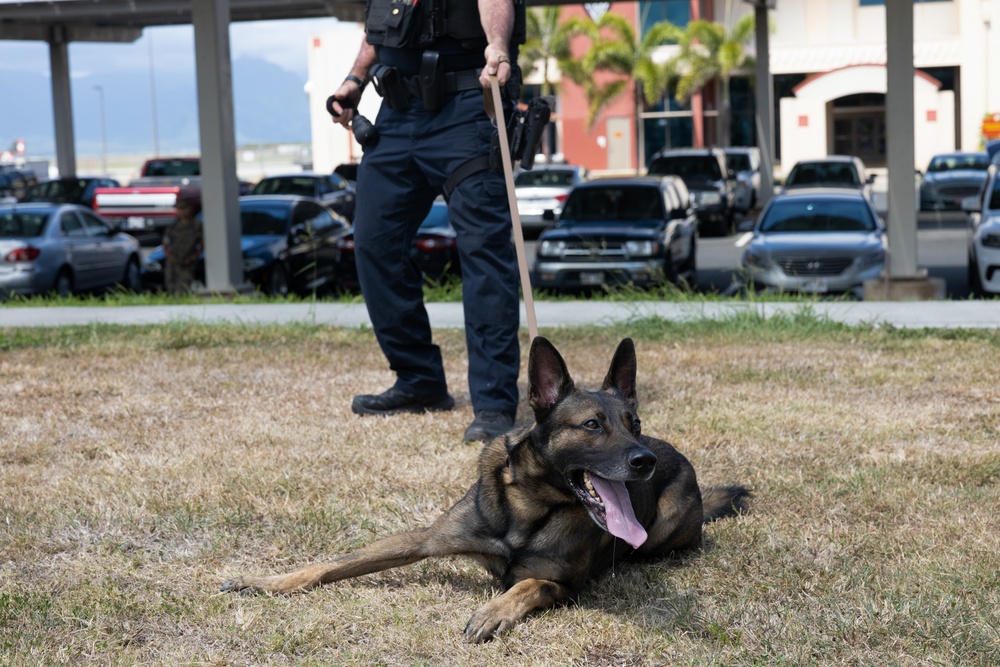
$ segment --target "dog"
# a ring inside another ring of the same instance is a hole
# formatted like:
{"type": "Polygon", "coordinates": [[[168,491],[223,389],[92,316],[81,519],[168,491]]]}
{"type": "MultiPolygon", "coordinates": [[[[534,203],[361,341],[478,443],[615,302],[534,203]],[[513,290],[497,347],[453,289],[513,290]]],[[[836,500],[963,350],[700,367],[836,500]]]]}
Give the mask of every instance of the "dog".
{"type": "Polygon", "coordinates": [[[323,584],[410,564],[429,557],[463,555],[477,561],[499,580],[505,591],[474,612],[464,630],[466,640],[478,644],[508,630],[532,612],[574,601],[587,582],[613,565],[613,559],[661,557],[700,547],[704,523],[745,511],[750,492],[743,486],[712,487],[701,492],[691,463],[668,443],[643,434],[637,411],[635,347],[628,337],[620,343],[599,391],[577,389],[558,350],[547,340],[537,336],[531,344],[528,367],[529,401],[535,420],[485,444],[479,459],[479,477],[463,497],[428,527],[389,536],[327,563],[315,564],[281,576],[235,578],[223,583],[222,591],[253,593],[288,593],[305,591],[323,584]]]}

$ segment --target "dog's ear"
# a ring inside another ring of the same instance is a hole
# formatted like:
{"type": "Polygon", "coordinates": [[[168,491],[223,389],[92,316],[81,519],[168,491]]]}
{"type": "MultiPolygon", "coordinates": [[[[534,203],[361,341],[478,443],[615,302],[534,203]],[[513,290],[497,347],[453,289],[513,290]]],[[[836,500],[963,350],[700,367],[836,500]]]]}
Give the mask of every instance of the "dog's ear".
{"type": "Polygon", "coordinates": [[[635,409],[638,404],[636,389],[636,380],[637,366],[634,343],[631,338],[625,338],[620,343],[612,360],[608,373],[604,380],[602,387],[603,391],[616,390],[635,409]]]}
{"type": "Polygon", "coordinates": [[[574,389],[574,383],[569,374],[564,361],[556,349],[547,339],[537,336],[533,340],[530,348],[528,368],[529,392],[529,403],[536,415],[547,413],[565,396],[574,389]]]}

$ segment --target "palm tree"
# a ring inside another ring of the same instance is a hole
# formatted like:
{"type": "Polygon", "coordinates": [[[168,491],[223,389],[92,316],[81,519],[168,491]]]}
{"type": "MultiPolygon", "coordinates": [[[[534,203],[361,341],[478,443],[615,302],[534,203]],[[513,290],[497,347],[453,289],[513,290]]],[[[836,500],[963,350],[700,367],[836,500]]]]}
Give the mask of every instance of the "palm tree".
{"type": "Polygon", "coordinates": [[[754,37],[755,25],[754,14],[749,14],[738,20],[729,32],[723,24],[701,20],[689,22],[680,40],[681,52],[675,64],[681,74],[674,97],[682,102],[689,100],[693,94],[704,87],[710,81],[717,78],[721,80],[721,105],[718,123],[719,130],[718,134],[721,146],[729,146],[731,131],[729,119],[730,113],[730,81],[733,73],[754,68],[754,58],[747,53],[745,48],[754,37]]]}
{"type": "Polygon", "coordinates": [[[527,13],[526,31],[527,39],[520,49],[519,62],[525,78],[534,73],[540,65],[543,79],[542,94],[549,95],[553,93],[554,86],[550,74],[550,63],[554,58],[557,62],[571,58],[570,46],[571,34],[564,26],[560,25],[561,7],[557,5],[551,5],[540,8],[535,8],[527,13]]]}
{"type": "Polygon", "coordinates": [[[658,62],[653,56],[658,47],[678,42],[683,34],[680,28],[666,21],[656,23],[640,41],[631,23],[620,15],[608,12],[596,23],[588,18],[574,18],[567,22],[566,29],[571,35],[585,35],[590,41],[590,46],[581,61],[559,62],[565,73],[583,88],[588,101],[587,126],[591,127],[609,105],[621,97],[632,87],[635,95],[634,123],[637,166],[640,162],[639,128],[641,108],[654,105],[662,99],[677,76],[673,61],[658,62]],[[594,76],[599,73],[611,74],[612,78],[599,83],[594,76]]]}

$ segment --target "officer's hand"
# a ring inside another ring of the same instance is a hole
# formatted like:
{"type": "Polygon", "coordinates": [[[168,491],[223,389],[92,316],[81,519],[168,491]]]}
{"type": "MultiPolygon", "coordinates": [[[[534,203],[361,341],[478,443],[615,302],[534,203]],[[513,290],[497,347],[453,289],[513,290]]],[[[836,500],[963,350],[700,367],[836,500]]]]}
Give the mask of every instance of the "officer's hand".
{"type": "Polygon", "coordinates": [[[333,122],[338,123],[348,129],[351,122],[356,114],[356,110],[361,94],[360,87],[354,81],[345,81],[328,100],[327,105],[327,109],[331,114],[333,122]]]}
{"type": "Polygon", "coordinates": [[[485,50],[486,62],[486,66],[482,71],[480,78],[481,87],[488,89],[491,85],[490,80],[491,76],[495,75],[501,88],[506,83],[510,76],[511,72],[511,67],[510,58],[505,47],[489,44],[485,50]]]}

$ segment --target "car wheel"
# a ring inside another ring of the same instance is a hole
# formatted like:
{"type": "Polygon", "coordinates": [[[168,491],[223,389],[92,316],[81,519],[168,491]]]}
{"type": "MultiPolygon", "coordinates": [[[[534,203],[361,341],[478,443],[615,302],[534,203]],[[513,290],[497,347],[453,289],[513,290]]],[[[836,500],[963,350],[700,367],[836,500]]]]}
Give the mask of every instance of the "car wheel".
{"type": "Polygon", "coordinates": [[[272,266],[268,277],[266,290],[269,295],[276,296],[288,296],[289,290],[288,273],[284,266],[281,262],[275,262],[272,266]]]}
{"type": "Polygon", "coordinates": [[[124,289],[136,294],[142,291],[142,282],[141,271],[138,263],[135,258],[130,258],[126,266],[121,285],[124,289]]]}
{"type": "Polygon", "coordinates": [[[54,294],[59,297],[68,297],[72,295],[73,291],[73,280],[71,272],[68,268],[64,268],[59,271],[56,277],[53,287],[54,294]]]}

